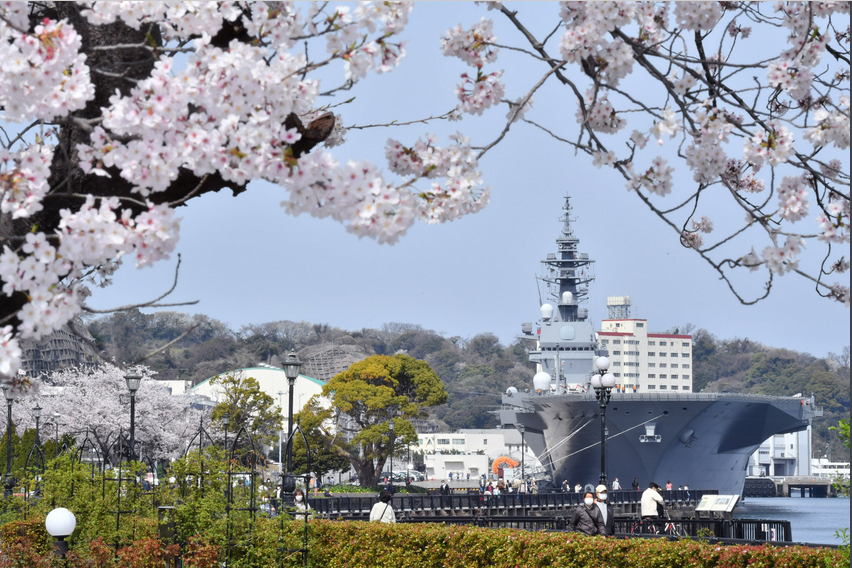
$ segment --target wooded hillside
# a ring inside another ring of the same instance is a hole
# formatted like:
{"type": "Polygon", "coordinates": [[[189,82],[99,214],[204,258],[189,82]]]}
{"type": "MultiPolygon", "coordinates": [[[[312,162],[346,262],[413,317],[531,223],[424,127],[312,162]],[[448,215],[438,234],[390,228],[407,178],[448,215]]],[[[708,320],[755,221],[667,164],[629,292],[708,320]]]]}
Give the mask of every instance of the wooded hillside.
{"type": "MultiPolygon", "coordinates": [[[[517,342],[504,347],[492,333],[481,333],[471,338],[445,337],[415,324],[389,323],[378,329],[366,328],[356,331],[348,331],[325,324],[283,321],[254,324],[233,330],[223,323],[202,315],[191,316],[175,312],[148,314],[133,310],[87,321],[88,328],[105,357],[120,362],[131,362],[179,337],[193,327],[197,326],[188,336],[147,360],[146,364],[166,378],[179,377],[196,383],[230,369],[254,366],[261,362],[277,365],[288,351],[323,345],[352,345],[363,351],[364,356],[401,352],[428,362],[445,383],[450,394],[447,404],[431,409],[430,414],[442,429],[497,427],[498,419],[488,412],[499,408],[499,395],[510,386],[521,388],[531,385],[534,368],[528,361],[525,346],[517,342]]],[[[784,349],[775,349],[747,339],[718,339],[705,329],[694,330],[694,391],[699,392],[739,392],[786,396],[815,394],[817,404],[824,408],[825,416],[815,421],[813,446],[816,453],[838,457],[848,452],[827,428],[850,414],[849,348],[823,358],[784,349]]]]}

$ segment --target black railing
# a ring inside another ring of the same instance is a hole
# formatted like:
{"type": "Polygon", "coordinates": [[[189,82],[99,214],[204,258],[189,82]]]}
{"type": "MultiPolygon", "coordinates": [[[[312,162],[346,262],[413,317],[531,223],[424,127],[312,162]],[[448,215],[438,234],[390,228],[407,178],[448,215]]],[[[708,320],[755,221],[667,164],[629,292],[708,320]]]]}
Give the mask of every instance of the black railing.
{"type": "MultiPolygon", "coordinates": [[[[403,495],[398,494],[393,497],[392,506],[396,512],[425,512],[443,510],[463,510],[467,511],[495,509],[502,510],[532,510],[536,511],[572,509],[582,503],[583,493],[569,493],[482,495],[477,493],[442,495],[425,495],[421,494],[403,495]]],[[[378,500],[377,495],[353,497],[347,496],[323,498],[309,498],[310,505],[320,514],[331,517],[360,515],[368,512],[378,500]]],[[[718,495],[718,490],[673,490],[661,492],[667,503],[687,504],[699,502],[704,495],[718,495]]],[[[610,503],[614,505],[640,503],[642,491],[611,491],[608,498],[610,503]]]]}

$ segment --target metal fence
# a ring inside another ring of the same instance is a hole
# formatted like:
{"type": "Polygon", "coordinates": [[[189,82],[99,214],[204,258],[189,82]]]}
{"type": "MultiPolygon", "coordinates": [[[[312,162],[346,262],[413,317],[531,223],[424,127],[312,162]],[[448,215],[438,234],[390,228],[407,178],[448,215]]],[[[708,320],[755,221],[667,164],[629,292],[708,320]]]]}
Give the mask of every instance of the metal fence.
{"type": "MultiPolygon", "coordinates": [[[[442,510],[456,510],[465,511],[484,510],[519,511],[555,511],[574,508],[582,503],[583,495],[579,493],[513,494],[497,495],[480,495],[477,490],[466,495],[453,494],[449,495],[424,495],[420,494],[404,495],[397,494],[393,497],[392,506],[396,512],[428,512],[442,510]]],[[[355,516],[367,513],[378,500],[378,496],[346,496],[309,499],[310,505],[318,513],[330,518],[355,516]]],[[[699,502],[704,495],[718,495],[718,490],[673,490],[663,492],[663,496],[667,503],[687,504],[699,502]]],[[[608,501],[614,505],[641,503],[641,491],[609,491],[608,501]]]]}

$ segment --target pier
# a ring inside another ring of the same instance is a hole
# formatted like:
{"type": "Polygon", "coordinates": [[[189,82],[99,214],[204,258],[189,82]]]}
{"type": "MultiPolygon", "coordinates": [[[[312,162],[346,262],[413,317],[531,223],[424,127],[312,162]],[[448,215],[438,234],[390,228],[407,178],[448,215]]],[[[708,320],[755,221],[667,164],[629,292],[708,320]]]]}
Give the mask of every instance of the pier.
{"type": "Polygon", "coordinates": [[[788,476],[786,477],[747,477],[743,491],[743,497],[790,497],[797,494],[803,497],[836,497],[837,493],[830,479],[813,476],[788,476]]]}

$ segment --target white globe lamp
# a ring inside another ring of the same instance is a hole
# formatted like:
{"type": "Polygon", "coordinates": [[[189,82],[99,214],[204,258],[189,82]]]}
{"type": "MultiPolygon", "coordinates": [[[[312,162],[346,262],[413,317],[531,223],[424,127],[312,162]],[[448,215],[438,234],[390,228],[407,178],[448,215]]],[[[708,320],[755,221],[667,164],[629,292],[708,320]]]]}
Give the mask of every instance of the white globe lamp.
{"type": "Polygon", "coordinates": [[[601,379],[600,375],[596,374],[594,374],[591,379],[591,384],[592,388],[597,389],[601,388],[601,379]]]}
{"type": "Polygon", "coordinates": [[[601,386],[605,388],[611,388],[615,387],[616,382],[614,376],[609,373],[605,373],[600,379],[601,386]]]}
{"type": "Polygon", "coordinates": [[[610,363],[609,358],[602,356],[595,359],[595,367],[600,371],[605,371],[609,369],[610,363]]]}
{"type": "Polygon", "coordinates": [[[45,526],[48,533],[54,537],[54,552],[63,559],[68,549],[68,543],[64,540],[71,535],[76,527],[76,517],[72,512],[65,508],[57,508],[49,512],[45,520],[45,526]]]}

